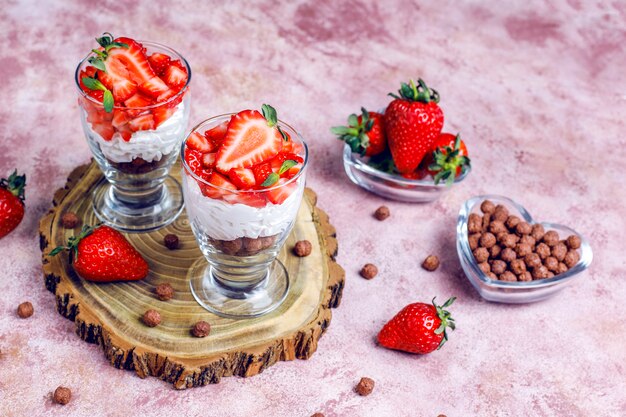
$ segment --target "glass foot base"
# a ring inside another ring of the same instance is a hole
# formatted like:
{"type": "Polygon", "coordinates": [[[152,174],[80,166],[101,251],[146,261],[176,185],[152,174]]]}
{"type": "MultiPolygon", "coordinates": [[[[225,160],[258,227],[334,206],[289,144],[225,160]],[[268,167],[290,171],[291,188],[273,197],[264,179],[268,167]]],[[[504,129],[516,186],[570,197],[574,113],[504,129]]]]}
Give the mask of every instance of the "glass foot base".
{"type": "Polygon", "coordinates": [[[216,281],[211,271],[212,267],[208,265],[205,259],[201,259],[190,268],[188,275],[192,294],[198,303],[207,310],[219,316],[229,318],[248,318],[257,317],[269,313],[279,306],[285,300],[289,287],[289,277],[286,268],[280,261],[276,260],[270,266],[267,277],[257,286],[249,290],[238,290],[227,287],[216,281]]]}
{"type": "Polygon", "coordinates": [[[111,227],[124,232],[147,232],[156,230],[172,223],[180,214],[183,208],[183,199],[181,185],[169,175],[163,183],[163,192],[159,200],[148,206],[133,207],[122,203],[114,197],[112,185],[104,178],[93,191],[92,202],[94,213],[100,221],[111,227]]]}

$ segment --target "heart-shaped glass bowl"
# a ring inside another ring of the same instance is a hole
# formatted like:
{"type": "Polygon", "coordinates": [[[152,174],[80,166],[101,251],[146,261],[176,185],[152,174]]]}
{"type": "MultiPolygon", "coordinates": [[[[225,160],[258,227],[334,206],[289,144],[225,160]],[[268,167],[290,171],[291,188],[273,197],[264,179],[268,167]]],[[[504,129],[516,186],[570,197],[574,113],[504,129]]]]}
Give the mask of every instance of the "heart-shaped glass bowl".
{"type": "Polygon", "coordinates": [[[540,222],[546,231],[555,230],[563,240],[572,234],[578,236],[581,241],[581,246],[578,250],[580,255],[580,259],[577,264],[565,272],[548,279],[543,279],[526,282],[508,282],[491,279],[480,269],[469,246],[468,233],[468,218],[471,213],[483,214],[480,210],[480,204],[485,200],[489,200],[496,204],[503,204],[511,214],[516,214],[530,224],[535,224],[530,214],[520,205],[508,198],[496,195],[482,195],[467,200],[460,209],[457,225],[457,250],[463,270],[471,283],[483,298],[489,301],[507,303],[527,303],[539,301],[548,298],[565,287],[574,278],[590,266],[593,257],[592,250],[587,240],[580,234],[568,227],[552,223],[540,222]]]}
{"type": "Polygon", "coordinates": [[[471,170],[467,169],[460,176],[456,178],[453,184],[449,186],[442,182],[435,184],[433,178],[428,178],[420,180],[415,180],[407,179],[378,170],[372,167],[366,163],[366,159],[351,151],[351,148],[346,144],[343,151],[343,161],[345,172],[352,182],[365,189],[386,198],[400,201],[421,203],[433,201],[456,186],[465,179],[471,170]]]}

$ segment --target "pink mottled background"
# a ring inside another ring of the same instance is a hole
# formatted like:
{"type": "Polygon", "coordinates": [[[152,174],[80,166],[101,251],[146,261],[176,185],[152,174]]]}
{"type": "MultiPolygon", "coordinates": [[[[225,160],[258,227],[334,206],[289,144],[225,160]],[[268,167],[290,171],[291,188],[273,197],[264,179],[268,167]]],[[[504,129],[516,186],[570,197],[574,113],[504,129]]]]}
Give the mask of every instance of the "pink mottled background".
{"type": "Polygon", "coordinates": [[[3,176],[16,167],[28,174],[26,218],[14,233],[0,242],[0,415],[147,416],[308,416],[318,411],[331,416],[611,416],[626,415],[626,300],[624,243],[626,194],[624,182],[626,115],[626,4],[620,1],[530,0],[513,5],[498,1],[351,1],[277,2],[100,1],[96,2],[4,0],[0,9],[0,170],[3,176]],[[344,299],[312,360],[278,364],[253,379],[227,378],[217,385],[179,392],[154,377],[144,380],[108,365],[98,347],[78,340],[72,323],[55,313],[53,296],[43,288],[37,230],[39,217],[49,208],[53,190],[63,185],[70,170],[91,157],[79,125],[73,81],[75,65],[103,31],[166,43],[187,57],[193,69],[193,124],[210,115],[272,103],[283,118],[299,128],[312,147],[310,182],[339,232],[340,262],[348,272],[344,299]],[[388,202],[393,216],[381,224],[370,215],[384,201],[351,184],[343,172],[339,143],[328,130],[361,106],[381,108],[400,82],[420,75],[441,92],[447,131],[461,131],[471,149],[474,171],[462,185],[432,205],[416,205],[388,202]],[[538,218],[567,224],[589,237],[596,255],[592,267],[568,289],[546,302],[520,306],[492,304],[481,300],[461,272],[454,245],[454,225],[462,201],[481,193],[500,193],[521,201],[538,218]],[[380,349],[372,339],[384,322],[408,302],[432,299],[459,296],[452,309],[459,325],[444,350],[422,357],[380,349]],[[60,384],[73,388],[74,400],[63,408],[50,402],[50,392],[60,384]],[[377,380],[373,395],[359,398],[351,389],[362,375],[377,380]],[[442,266],[436,273],[425,273],[418,264],[430,252],[442,257],[442,266]],[[30,320],[17,319],[14,308],[23,300],[31,300],[37,312],[30,320]],[[357,272],[364,262],[376,262],[381,272],[372,282],[361,279],[357,272]]]}

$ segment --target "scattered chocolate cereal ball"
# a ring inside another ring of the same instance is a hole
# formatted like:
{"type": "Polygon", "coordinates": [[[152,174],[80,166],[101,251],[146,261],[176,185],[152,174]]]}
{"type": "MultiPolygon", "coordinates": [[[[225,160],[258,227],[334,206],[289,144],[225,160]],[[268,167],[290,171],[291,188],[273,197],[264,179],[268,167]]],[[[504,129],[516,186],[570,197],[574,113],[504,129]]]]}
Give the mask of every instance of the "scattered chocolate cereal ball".
{"type": "Polygon", "coordinates": [[[545,233],[542,239],[542,241],[546,244],[551,247],[557,245],[555,244],[559,243],[560,238],[557,232],[552,230],[545,233]]]}
{"type": "Polygon", "coordinates": [[[554,272],[558,272],[558,266],[559,262],[555,257],[549,256],[544,261],[544,266],[550,271],[554,272]]]}
{"type": "Polygon", "coordinates": [[[518,275],[518,281],[527,282],[532,281],[532,274],[529,272],[531,271],[525,271],[525,272],[518,275]]]}
{"type": "Polygon", "coordinates": [[[484,232],[488,230],[489,225],[491,221],[491,214],[485,214],[482,219],[482,231],[484,232]]]}
{"type": "Polygon", "coordinates": [[[521,240],[515,247],[515,252],[516,250],[517,257],[522,258],[526,256],[531,253],[532,253],[532,249],[530,245],[526,243],[521,243],[521,240]]]}
{"type": "Polygon", "coordinates": [[[324,417],[326,416],[322,413],[316,412],[318,413],[314,413],[311,417],[324,417]]]}
{"type": "Polygon", "coordinates": [[[566,244],[569,249],[576,249],[580,248],[581,244],[581,240],[579,236],[575,235],[571,235],[565,240],[566,244]]]}
{"type": "Polygon", "coordinates": [[[537,280],[538,279],[544,279],[548,277],[548,269],[543,265],[539,265],[541,266],[534,267],[532,271],[532,275],[533,279],[537,280]]]}
{"type": "Polygon", "coordinates": [[[579,253],[575,250],[569,250],[566,254],[564,260],[565,265],[569,268],[573,267],[577,264],[580,259],[580,257],[579,253]]]}
{"type": "Polygon", "coordinates": [[[486,248],[490,248],[496,244],[496,237],[491,233],[488,232],[483,234],[482,235],[479,242],[482,247],[486,248]]]}
{"type": "Polygon", "coordinates": [[[199,338],[203,338],[209,335],[210,333],[211,327],[209,323],[205,321],[198,321],[198,322],[194,324],[193,328],[191,330],[192,335],[195,337],[199,338]]]}
{"type": "Polygon", "coordinates": [[[514,248],[519,240],[518,236],[514,234],[507,234],[507,236],[503,239],[502,243],[501,241],[502,246],[509,248],[514,248]]]}
{"type": "Polygon", "coordinates": [[[298,241],[294,247],[294,254],[299,257],[305,257],[311,254],[312,249],[312,245],[310,241],[306,240],[301,240],[303,241],[298,241]]]}
{"type": "Polygon", "coordinates": [[[468,236],[468,241],[470,248],[472,251],[479,247],[479,241],[481,234],[479,233],[474,233],[468,236]]]}
{"type": "Polygon", "coordinates": [[[486,262],[489,258],[489,252],[486,248],[482,247],[480,247],[473,251],[473,254],[475,258],[477,263],[479,263],[486,262]]]}
{"type": "Polygon", "coordinates": [[[526,271],[526,265],[523,259],[515,259],[510,262],[510,268],[513,273],[519,276],[520,274],[524,274],[526,271]]]}
{"type": "Polygon", "coordinates": [[[535,253],[537,253],[542,260],[543,260],[550,256],[551,252],[550,247],[544,243],[542,242],[537,245],[535,249],[535,253]]]}
{"type": "Polygon", "coordinates": [[[363,377],[356,386],[355,389],[356,393],[361,396],[368,396],[373,391],[375,383],[373,379],[367,377],[363,377]]]}
{"type": "Polygon", "coordinates": [[[368,263],[364,265],[360,271],[360,275],[364,278],[369,280],[374,278],[378,273],[378,269],[374,264],[368,263]]]}
{"type": "Polygon", "coordinates": [[[506,262],[510,262],[516,259],[516,254],[514,250],[508,247],[506,247],[501,251],[500,255],[500,259],[506,262]]]}
{"type": "Polygon", "coordinates": [[[499,280],[509,282],[513,282],[517,281],[517,277],[511,272],[507,270],[501,274],[500,273],[499,280]]]}
{"type": "Polygon", "coordinates": [[[503,221],[497,220],[495,220],[490,223],[489,228],[489,232],[494,233],[492,234],[497,235],[502,232],[508,233],[508,231],[503,221]]]}
{"type": "Polygon", "coordinates": [[[374,216],[377,220],[382,221],[386,219],[390,216],[390,211],[388,207],[386,206],[381,206],[374,212],[374,216]]]}
{"type": "Polygon", "coordinates": [[[489,249],[490,257],[495,259],[496,258],[500,255],[502,248],[502,247],[498,245],[495,245],[490,248],[489,249]]]}
{"type": "Polygon", "coordinates": [[[507,219],[506,221],[506,225],[509,229],[514,230],[518,223],[519,225],[520,221],[520,218],[514,215],[510,215],[507,219]]]}
{"type": "Polygon", "coordinates": [[[242,248],[243,242],[241,238],[236,238],[238,239],[230,240],[224,240],[220,241],[221,245],[220,244],[221,249],[225,254],[230,255],[235,255],[242,248]]]}
{"type": "Polygon", "coordinates": [[[540,224],[534,224],[533,223],[532,228],[530,235],[537,241],[541,241],[541,240],[545,234],[545,230],[543,226],[540,224]]]}
{"type": "Polygon", "coordinates": [[[485,261],[478,264],[479,270],[480,268],[483,273],[488,274],[490,271],[491,273],[491,267],[489,263],[485,261]]]}
{"type": "Polygon", "coordinates": [[[33,303],[26,301],[28,302],[23,302],[17,306],[17,315],[21,318],[28,318],[32,316],[34,312],[34,308],[32,304],[33,303]]]}
{"type": "Polygon", "coordinates": [[[479,215],[475,213],[471,213],[469,216],[468,221],[468,232],[470,233],[474,233],[481,232],[482,228],[482,217],[479,215]]]}
{"type": "Polygon", "coordinates": [[[491,272],[492,272],[499,276],[499,275],[503,274],[506,270],[507,266],[506,262],[505,262],[501,260],[495,260],[491,265],[491,272]]]}
{"type": "Polygon", "coordinates": [[[71,399],[71,390],[66,387],[60,386],[55,389],[53,396],[53,401],[58,404],[65,405],[69,403],[71,399]]]}
{"type": "Polygon", "coordinates": [[[541,259],[538,254],[534,253],[528,253],[524,258],[527,268],[531,268],[539,267],[541,264],[542,266],[541,259]]]}
{"type": "Polygon", "coordinates": [[[532,226],[526,222],[524,221],[520,221],[517,225],[515,229],[516,233],[519,235],[528,235],[530,234],[532,230],[532,226]]]}
{"type": "Polygon", "coordinates": [[[62,226],[66,229],[73,229],[77,227],[81,222],[80,218],[74,213],[72,212],[67,212],[65,213],[64,213],[61,219],[62,226]]]}
{"type": "Polygon", "coordinates": [[[565,263],[561,262],[559,262],[557,270],[557,274],[560,274],[565,272],[569,269],[565,263]]]}
{"type": "Polygon", "coordinates": [[[155,327],[159,325],[161,321],[161,317],[159,312],[155,310],[151,309],[145,312],[142,318],[143,323],[147,326],[150,327],[155,327]]]}
{"type": "Polygon", "coordinates": [[[179,239],[177,235],[175,234],[168,234],[164,236],[164,245],[170,250],[174,250],[179,248],[179,239]]]}
{"type": "Polygon", "coordinates": [[[483,213],[486,214],[490,214],[494,212],[496,207],[494,203],[489,200],[484,200],[481,204],[480,208],[483,213]]]}
{"type": "Polygon", "coordinates": [[[551,255],[554,257],[559,261],[563,261],[568,250],[566,245],[562,242],[560,242],[551,248],[551,255]]]}
{"type": "Polygon", "coordinates": [[[429,255],[423,262],[421,267],[428,271],[434,271],[439,267],[440,263],[439,259],[437,256],[433,255],[429,255]]]}
{"type": "Polygon", "coordinates": [[[536,243],[536,239],[529,235],[522,235],[519,242],[517,243],[523,243],[528,244],[531,248],[531,249],[535,247],[536,243]]]}
{"type": "Polygon", "coordinates": [[[497,205],[494,211],[493,216],[494,219],[497,220],[504,222],[508,219],[509,215],[509,211],[508,210],[505,206],[501,205],[497,205]]]}
{"type": "Polygon", "coordinates": [[[162,301],[166,301],[171,299],[172,298],[174,294],[174,290],[170,283],[163,283],[158,285],[154,288],[154,292],[158,298],[162,301]]]}

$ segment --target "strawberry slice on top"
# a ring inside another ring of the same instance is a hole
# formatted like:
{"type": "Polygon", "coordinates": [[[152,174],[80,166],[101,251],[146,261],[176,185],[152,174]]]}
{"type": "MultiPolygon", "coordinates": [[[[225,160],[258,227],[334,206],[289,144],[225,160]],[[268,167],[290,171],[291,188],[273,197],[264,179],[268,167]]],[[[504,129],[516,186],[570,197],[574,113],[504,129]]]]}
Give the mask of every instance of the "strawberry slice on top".
{"type": "Polygon", "coordinates": [[[216,164],[216,169],[226,174],[235,168],[248,168],[270,159],[277,155],[282,149],[284,137],[280,128],[277,124],[277,118],[275,109],[265,103],[262,108],[263,114],[252,110],[245,110],[234,115],[229,124],[227,134],[217,155],[216,164]]]}

